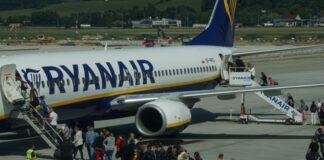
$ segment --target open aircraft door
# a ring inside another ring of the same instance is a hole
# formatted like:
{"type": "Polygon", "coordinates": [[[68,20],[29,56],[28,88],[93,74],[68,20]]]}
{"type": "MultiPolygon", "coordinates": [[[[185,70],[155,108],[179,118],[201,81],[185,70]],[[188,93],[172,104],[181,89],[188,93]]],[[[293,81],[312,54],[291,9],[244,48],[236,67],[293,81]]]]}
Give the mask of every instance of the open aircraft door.
{"type": "Polygon", "coordinates": [[[222,79],[222,80],[229,81],[229,64],[232,60],[232,56],[230,55],[221,55],[222,59],[221,73],[222,79]]]}
{"type": "Polygon", "coordinates": [[[16,65],[14,64],[7,64],[9,65],[5,65],[0,68],[0,73],[1,79],[0,77],[1,87],[0,85],[2,93],[9,103],[14,105],[18,103],[23,102],[24,100],[23,96],[21,94],[20,90],[20,86],[17,86],[16,81],[16,65]]]}

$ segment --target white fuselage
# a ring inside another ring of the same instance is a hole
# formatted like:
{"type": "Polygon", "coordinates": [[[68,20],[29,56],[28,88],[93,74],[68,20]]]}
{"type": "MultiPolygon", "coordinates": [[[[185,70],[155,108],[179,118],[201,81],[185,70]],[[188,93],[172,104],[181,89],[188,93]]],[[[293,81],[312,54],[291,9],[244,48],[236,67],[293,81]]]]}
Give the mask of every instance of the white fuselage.
{"type": "MultiPolygon", "coordinates": [[[[30,86],[34,86],[38,92],[38,96],[45,96],[47,102],[52,107],[61,108],[78,107],[86,111],[89,105],[98,107],[96,103],[102,103],[103,107],[108,106],[110,101],[118,96],[128,94],[169,92],[187,90],[194,90],[205,89],[202,84],[206,82],[215,80],[220,77],[222,61],[219,54],[227,55],[231,54],[231,50],[222,47],[200,46],[187,46],[183,47],[152,48],[138,49],[123,49],[103,51],[92,51],[52,53],[41,53],[11,56],[0,58],[0,65],[11,64],[16,64],[17,70],[25,81],[29,82],[30,86]]],[[[0,118],[4,119],[7,118],[11,110],[4,106],[0,106],[0,118]]]]}

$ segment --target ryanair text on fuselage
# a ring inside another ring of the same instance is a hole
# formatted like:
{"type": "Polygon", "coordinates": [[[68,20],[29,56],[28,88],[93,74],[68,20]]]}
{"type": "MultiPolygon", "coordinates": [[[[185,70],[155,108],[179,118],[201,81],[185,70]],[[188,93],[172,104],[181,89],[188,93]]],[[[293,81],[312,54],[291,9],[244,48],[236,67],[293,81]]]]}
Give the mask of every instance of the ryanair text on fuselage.
{"type": "Polygon", "coordinates": [[[143,84],[144,85],[149,83],[154,84],[155,80],[153,76],[153,72],[154,68],[151,62],[147,60],[131,60],[126,63],[121,61],[116,62],[118,67],[114,68],[111,62],[101,63],[95,63],[95,67],[88,64],[74,64],[69,67],[65,65],[51,66],[44,66],[39,69],[32,69],[30,68],[22,69],[22,72],[25,79],[30,85],[36,88],[40,88],[41,81],[48,83],[49,90],[49,94],[55,94],[55,86],[57,86],[60,93],[66,93],[65,85],[63,85],[64,81],[67,77],[63,76],[68,74],[68,78],[72,80],[73,92],[77,92],[81,90],[80,83],[80,79],[81,77],[84,84],[82,90],[83,91],[88,91],[90,84],[94,86],[96,90],[102,89],[106,89],[109,83],[111,88],[122,87],[128,82],[130,87],[131,86],[139,85],[143,84]],[[46,81],[42,80],[40,72],[42,70],[46,76],[46,81]],[[99,84],[99,78],[102,81],[99,84]]]}

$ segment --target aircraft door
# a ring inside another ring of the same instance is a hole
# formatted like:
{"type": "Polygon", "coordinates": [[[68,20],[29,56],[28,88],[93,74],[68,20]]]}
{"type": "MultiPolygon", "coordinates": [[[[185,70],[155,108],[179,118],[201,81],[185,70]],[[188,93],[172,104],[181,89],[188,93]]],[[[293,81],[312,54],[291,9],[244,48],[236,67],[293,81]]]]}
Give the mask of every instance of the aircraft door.
{"type": "Polygon", "coordinates": [[[16,82],[16,65],[14,64],[7,64],[9,65],[5,65],[0,68],[0,73],[1,79],[0,77],[1,86],[1,90],[5,98],[11,104],[16,104],[20,102],[24,101],[24,99],[20,91],[20,87],[16,82]]]}
{"type": "Polygon", "coordinates": [[[222,56],[222,60],[221,73],[222,79],[226,81],[229,81],[229,66],[232,60],[232,56],[230,55],[222,55],[221,58],[222,56]]]}

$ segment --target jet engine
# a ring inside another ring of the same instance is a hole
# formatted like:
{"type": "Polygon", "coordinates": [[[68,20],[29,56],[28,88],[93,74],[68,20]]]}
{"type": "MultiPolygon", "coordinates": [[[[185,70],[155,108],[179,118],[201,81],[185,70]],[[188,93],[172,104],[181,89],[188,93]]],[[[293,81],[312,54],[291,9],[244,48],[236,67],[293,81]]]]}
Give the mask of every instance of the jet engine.
{"type": "Polygon", "coordinates": [[[191,121],[191,113],[187,106],[182,102],[163,99],[158,100],[147,103],[140,107],[137,112],[135,120],[136,126],[138,130],[142,135],[151,137],[165,135],[167,136],[176,135],[184,130],[188,125],[191,121]]]}

